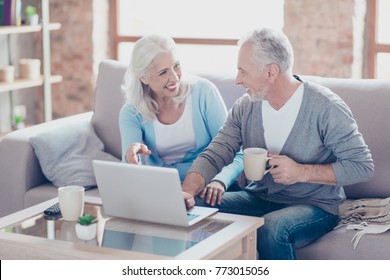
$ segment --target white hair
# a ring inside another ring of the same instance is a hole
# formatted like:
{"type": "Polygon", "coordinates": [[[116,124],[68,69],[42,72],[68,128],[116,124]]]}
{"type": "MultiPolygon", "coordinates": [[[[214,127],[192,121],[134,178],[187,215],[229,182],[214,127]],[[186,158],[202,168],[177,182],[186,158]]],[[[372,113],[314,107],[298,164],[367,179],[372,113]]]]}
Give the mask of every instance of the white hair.
{"type": "Polygon", "coordinates": [[[277,64],[282,72],[292,71],[292,67],[294,62],[294,56],[293,49],[289,40],[286,35],[281,32],[276,31],[268,28],[264,28],[260,29],[257,29],[250,32],[245,35],[239,40],[238,45],[241,46],[248,42],[253,44],[254,49],[253,58],[253,62],[261,69],[270,64],[277,64]]]}
{"type": "MultiPolygon", "coordinates": [[[[153,120],[158,111],[158,104],[152,97],[149,86],[142,83],[141,78],[149,72],[153,62],[158,55],[165,52],[170,52],[175,53],[176,44],[172,38],[158,35],[148,35],[138,40],[135,44],[132,52],[131,59],[123,79],[121,87],[122,92],[125,96],[128,103],[135,107],[147,122],[153,120]]],[[[178,95],[173,98],[175,103],[179,104],[183,102],[187,96],[190,90],[190,86],[186,81],[184,77],[186,75],[182,75],[181,78],[178,95]]]]}

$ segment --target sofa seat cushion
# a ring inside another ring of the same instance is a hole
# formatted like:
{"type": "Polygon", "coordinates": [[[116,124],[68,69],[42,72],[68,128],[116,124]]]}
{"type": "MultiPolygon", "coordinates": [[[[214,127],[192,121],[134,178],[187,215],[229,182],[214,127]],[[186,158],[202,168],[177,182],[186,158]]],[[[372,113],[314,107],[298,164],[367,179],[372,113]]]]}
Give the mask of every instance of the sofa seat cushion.
{"type": "MultiPolygon", "coordinates": [[[[355,250],[352,240],[354,236],[358,231],[347,229],[346,226],[342,226],[326,234],[317,240],[315,242],[297,250],[297,255],[298,259],[336,260],[367,260],[374,259],[372,260],[390,259],[390,250],[383,244],[387,244],[390,237],[390,231],[379,234],[364,234],[355,250]]],[[[356,203],[356,200],[350,199],[346,199],[339,207],[340,216],[344,216],[348,206],[356,203]]]]}
{"type": "Polygon", "coordinates": [[[298,259],[336,260],[390,260],[390,251],[387,245],[390,239],[390,232],[386,232],[381,234],[365,234],[360,240],[358,245],[355,250],[351,241],[353,237],[357,232],[353,230],[347,230],[345,226],[334,230],[328,233],[313,243],[297,250],[297,255],[298,259]]]}
{"type": "Polygon", "coordinates": [[[57,186],[74,185],[88,186],[97,185],[92,166],[92,160],[96,159],[112,161],[119,161],[115,157],[105,152],[103,143],[96,135],[90,122],[85,120],[77,125],[62,126],[38,134],[30,139],[30,142],[33,147],[43,172],[47,179],[57,186]]]}
{"type": "MultiPolygon", "coordinates": [[[[54,185],[50,183],[46,183],[33,188],[32,188],[25,193],[24,198],[24,208],[30,207],[58,196],[58,188],[54,187],[54,185]]],[[[99,191],[96,187],[95,189],[86,190],[85,195],[88,196],[96,197],[100,197],[99,191]]]]}

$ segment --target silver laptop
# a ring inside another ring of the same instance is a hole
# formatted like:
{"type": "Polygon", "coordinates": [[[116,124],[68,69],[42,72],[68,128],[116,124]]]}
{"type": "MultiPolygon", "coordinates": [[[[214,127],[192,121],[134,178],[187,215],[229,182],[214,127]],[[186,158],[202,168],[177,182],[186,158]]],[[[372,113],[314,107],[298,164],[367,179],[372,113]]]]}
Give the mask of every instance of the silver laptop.
{"type": "Polygon", "coordinates": [[[180,178],[177,170],[173,168],[169,168],[139,165],[117,162],[94,160],[93,167],[105,213],[110,216],[180,226],[190,226],[218,211],[216,208],[198,207],[194,207],[187,212],[182,192],[180,178]]]}

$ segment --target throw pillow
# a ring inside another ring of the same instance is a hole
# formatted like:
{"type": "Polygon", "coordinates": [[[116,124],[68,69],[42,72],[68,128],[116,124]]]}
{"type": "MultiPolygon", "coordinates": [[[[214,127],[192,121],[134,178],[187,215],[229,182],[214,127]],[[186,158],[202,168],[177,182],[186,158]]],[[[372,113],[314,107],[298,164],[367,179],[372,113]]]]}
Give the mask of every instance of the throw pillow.
{"type": "Polygon", "coordinates": [[[30,142],[33,147],[40,164],[43,172],[47,179],[57,186],[74,185],[89,186],[93,186],[97,185],[92,165],[92,160],[96,159],[112,161],[120,161],[110,154],[104,152],[104,144],[97,136],[90,122],[85,120],[84,122],[75,124],[63,125],[53,129],[38,134],[30,139],[30,142]]]}

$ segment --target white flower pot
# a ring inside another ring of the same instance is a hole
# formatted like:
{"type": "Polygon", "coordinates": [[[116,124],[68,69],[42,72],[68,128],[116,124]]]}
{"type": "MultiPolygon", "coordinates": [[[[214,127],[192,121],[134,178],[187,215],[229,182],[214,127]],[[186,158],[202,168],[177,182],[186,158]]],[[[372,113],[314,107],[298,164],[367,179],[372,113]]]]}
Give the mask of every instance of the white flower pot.
{"type": "Polygon", "coordinates": [[[88,226],[77,223],[75,227],[77,236],[79,239],[86,240],[90,240],[96,237],[97,227],[97,223],[95,223],[88,225],[88,226]]]}
{"type": "Polygon", "coordinates": [[[39,23],[39,16],[36,14],[32,15],[30,15],[26,17],[26,24],[29,25],[38,25],[39,23]]]}

